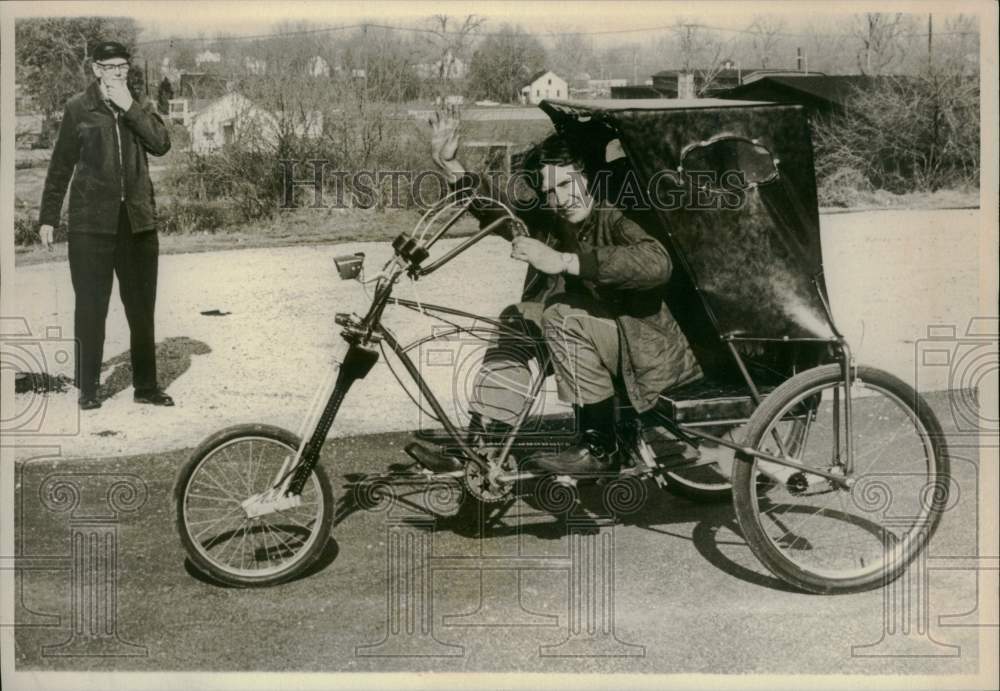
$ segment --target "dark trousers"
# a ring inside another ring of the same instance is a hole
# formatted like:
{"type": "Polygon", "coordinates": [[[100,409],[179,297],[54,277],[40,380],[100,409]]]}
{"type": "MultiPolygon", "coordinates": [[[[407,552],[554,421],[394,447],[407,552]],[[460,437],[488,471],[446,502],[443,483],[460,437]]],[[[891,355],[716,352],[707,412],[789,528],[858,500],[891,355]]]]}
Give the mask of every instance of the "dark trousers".
{"type": "Polygon", "coordinates": [[[114,274],[118,277],[120,295],[130,329],[130,345],[134,389],[138,392],[147,392],[157,388],[155,352],[154,316],[158,265],[158,238],[155,231],[133,234],[124,203],[119,214],[117,235],[70,233],[68,244],[69,263],[75,296],[74,330],[78,343],[76,364],[77,384],[82,396],[95,396],[99,383],[105,336],[105,325],[112,289],[114,274]]]}

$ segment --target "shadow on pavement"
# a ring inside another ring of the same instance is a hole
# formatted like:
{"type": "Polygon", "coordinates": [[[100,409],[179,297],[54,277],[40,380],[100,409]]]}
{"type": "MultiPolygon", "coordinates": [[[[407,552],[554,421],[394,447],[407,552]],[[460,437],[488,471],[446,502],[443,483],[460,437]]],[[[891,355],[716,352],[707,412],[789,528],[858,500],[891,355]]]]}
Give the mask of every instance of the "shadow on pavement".
{"type": "MultiPolygon", "coordinates": [[[[192,356],[211,353],[211,349],[206,343],[185,337],[170,337],[156,345],[157,380],[162,388],[166,389],[190,368],[192,356]]],[[[105,401],[132,386],[132,370],[130,349],[102,363],[102,372],[111,369],[99,391],[99,399],[105,401]]]]}

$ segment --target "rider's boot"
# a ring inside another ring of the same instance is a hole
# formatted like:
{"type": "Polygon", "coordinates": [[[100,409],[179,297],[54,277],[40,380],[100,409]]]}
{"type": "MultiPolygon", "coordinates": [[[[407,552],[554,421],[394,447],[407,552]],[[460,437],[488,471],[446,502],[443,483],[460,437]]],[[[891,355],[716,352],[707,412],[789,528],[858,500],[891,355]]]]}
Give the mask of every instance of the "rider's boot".
{"type": "MultiPolygon", "coordinates": [[[[446,454],[439,449],[432,449],[417,442],[413,442],[405,447],[405,451],[424,468],[434,473],[454,472],[463,468],[463,463],[461,459],[453,455],[446,454]]],[[[465,441],[472,449],[477,449],[481,444],[490,445],[496,445],[505,438],[510,429],[510,425],[490,420],[484,421],[479,413],[472,411],[465,441]]]]}
{"type": "Polygon", "coordinates": [[[600,475],[618,469],[623,454],[617,437],[615,417],[616,399],[612,397],[598,403],[581,405],[578,409],[578,424],[582,432],[580,442],[556,454],[532,456],[525,464],[524,470],[536,472],[575,476],[586,475],[600,475]]]}
{"type": "Polygon", "coordinates": [[[417,442],[412,442],[403,448],[406,453],[424,468],[436,474],[456,471],[463,469],[463,463],[459,458],[443,453],[438,449],[429,447],[417,442]]]}

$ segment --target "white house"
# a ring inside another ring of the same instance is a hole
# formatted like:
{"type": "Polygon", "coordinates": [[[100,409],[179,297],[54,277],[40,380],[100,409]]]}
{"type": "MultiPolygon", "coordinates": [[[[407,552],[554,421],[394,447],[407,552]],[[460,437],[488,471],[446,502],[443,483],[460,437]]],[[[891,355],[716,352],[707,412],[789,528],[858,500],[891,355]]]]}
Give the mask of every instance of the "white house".
{"type": "Polygon", "coordinates": [[[206,50],[195,57],[195,63],[200,67],[205,64],[210,63],[217,64],[221,62],[221,54],[210,50],[206,50]]]}
{"type": "MultiPolygon", "coordinates": [[[[263,143],[273,142],[279,134],[279,120],[271,113],[259,107],[240,93],[229,93],[210,103],[199,111],[189,116],[189,126],[192,150],[198,153],[209,153],[238,140],[256,140],[263,143]]],[[[294,131],[298,136],[316,137],[321,136],[323,129],[323,118],[321,112],[309,112],[302,121],[296,120],[294,131]]]]}
{"type": "Polygon", "coordinates": [[[468,74],[469,69],[467,64],[455,56],[448,50],[445,55],[443,60],[438,60],[432,63],[418,63],[415,67],[415,71],[418,77],[424,79],[435,79],[441,77],[446,80],[453,80],[464,79],[468,74]]]}
{"type": "Polygon", "coordinates": [[[267,67],[266,61],[264,60],[249,56],[244,57],[244,68],[247,73],[253,75],[262,75],[266,73],[267,67]]]}
{"type": "Polygon", "coordinates": [[[218,149],[253,131],[262,133],[270,137],[276,129],[278,123],[272,115],[254,105],[250,100],[238,93],[229,93],[213,101],[198,112],[189,117],[191,137],[191,149],[198,153],[207,153],[218,149]]]}
{"type": "Polygon", "coordinates": [[[523,83],[520,90],[520,96],[522,104],[538,104],[544,99],[564,99],[568,97],[568,91],[567,82],[550,70],[544,70],[537,73],[523,83]]]}
{"type": "Polygon", "coordinates": [[[330,65],[325,59],[317,55],[310,59],[307,64],[306,69],[307,74],[312,77],[330,77],[330,65]]]}

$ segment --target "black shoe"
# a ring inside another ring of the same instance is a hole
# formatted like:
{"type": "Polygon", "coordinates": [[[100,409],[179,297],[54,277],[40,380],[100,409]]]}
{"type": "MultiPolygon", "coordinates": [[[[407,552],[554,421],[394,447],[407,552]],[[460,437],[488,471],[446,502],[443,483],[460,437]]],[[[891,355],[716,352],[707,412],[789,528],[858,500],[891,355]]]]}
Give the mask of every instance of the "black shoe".
{"type": "Polygon", "coordinates": [[[601,475],[618,469],[621,454],[616,444],[610,446],[596,430],[584,431],[582,442],[555,454],[541,454],[529,458],[522,469],[530,472],[576,476],[601,475]]]}
{"type": "Polygon", "coordinates": [[[100,408],[102,404],[96,395],[81,395],[78,401],[80,410],[91,410],[100,408]]]}
{"type": "Polygon", "coordinates": [[[454,472],[463,468],[463,464],[458,458],[444,454],[428,448],[417,442],[413,442],[404,447],[404,451],[424,468],[436,474],[441,473],[454,472]]]}
{"type": "Polygon", "coordinates": [[[169,407],[175,405],[172,398],[160,389],[156,389],[146,392],[136,392],[134,395],[134,402],[142,404],[149,404],[157,406],[164,406],[169,407]]]}

